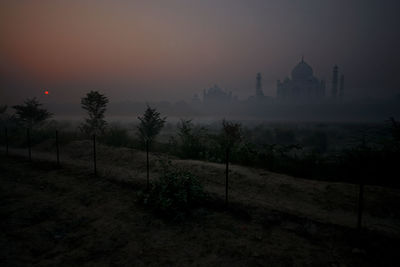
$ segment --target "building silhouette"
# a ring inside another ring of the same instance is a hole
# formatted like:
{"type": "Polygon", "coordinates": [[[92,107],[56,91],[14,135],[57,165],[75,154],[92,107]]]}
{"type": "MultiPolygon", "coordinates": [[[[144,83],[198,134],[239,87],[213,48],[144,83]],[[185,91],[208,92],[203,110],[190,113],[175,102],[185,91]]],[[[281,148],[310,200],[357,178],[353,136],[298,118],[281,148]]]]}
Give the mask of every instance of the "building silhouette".
{"type": "Polygon", "coordinates": [[[216,85],[214,85],[214,86],[208,89],[204,89],[203,94],[203,102],[205,105],[216,106],[217,106],[221,104],[228,104],[232,101],[233,97],[231,92],[226,92],[216,85]]]}
{"type": "Polygon", "coordinates": [[[338,67],[336,64],[333,69],[332,85],[331,94],[332,99],[335,100],[337,99],[338,87],[338,67]]]}
{"type": "Polygon", "coordinates": [[[325,95],[325,82],[317,79],[314,75],[313,70],[310,65],[305,62],[303,57],[302,59],[293,69],[291,73],[291,78],[286,78],[282,83],[279,79],[277,82],[277,101],[283,103],[281,102],[298,103],[312,103],[321,101],[325,95]]]}
{"type": "Polygon", "coordinates": [[[256,91],[255,96],[258,98],[263,98],[264,96],[264,94],[262,88],[262,80],[261,73],[257,73],[256,80],[256,91]]]}

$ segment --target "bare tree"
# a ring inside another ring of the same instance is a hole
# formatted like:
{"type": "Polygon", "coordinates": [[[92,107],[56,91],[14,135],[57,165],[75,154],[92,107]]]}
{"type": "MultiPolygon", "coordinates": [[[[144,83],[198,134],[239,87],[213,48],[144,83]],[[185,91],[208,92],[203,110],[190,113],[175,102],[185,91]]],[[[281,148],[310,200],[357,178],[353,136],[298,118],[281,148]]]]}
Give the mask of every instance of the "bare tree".
{"type": "Polygon", "coordinates": [[[139,116],[140,123],[138,127],[139,133],[139,137],[144,144],[146,148],[147,180],[147,189],[149,189],[149,148],[155,138],[159,133],[163,127],[166,121],[166,117],[162,118],[160,117],[160,113],[155,110],[157,109],[151,108],[148,104],[145,112],[142,117],[139,116]]]}
{"type": "Polygon", "coordinates": [[[107,124],[105,120],[105,114],[108,102],[109,102],[108,98],[104,95],[96,91],[90,91],[85,97],[81,99],[81,104],[83,109],[87,111],[88,115],[88,118],[85,118],[85,123],[81,124],[80,129],[85,133],[89,135],[96,135],[103,134],[107,124]]]}
{"type": "Polygon", "coordinates": [[[229,122],[224,119],[222,122],[222,126],[223,144],[225,149],[226,157],[226,205],[228,202],[228,186],[229,166],[229,160],[230,152],[233,146],[241,140],[241,125],[242,124],[238,123],[229,122]]]}

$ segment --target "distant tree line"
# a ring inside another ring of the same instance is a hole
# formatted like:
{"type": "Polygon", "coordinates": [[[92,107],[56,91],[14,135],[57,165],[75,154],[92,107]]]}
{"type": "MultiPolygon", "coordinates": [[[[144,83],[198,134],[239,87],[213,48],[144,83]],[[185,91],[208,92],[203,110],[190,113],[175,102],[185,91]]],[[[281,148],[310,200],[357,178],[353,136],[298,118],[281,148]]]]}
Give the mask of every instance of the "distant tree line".
{"type": "MultiPolygon", "coordinates": [[[[258,126],[251,130],[233,122],[223,121],[220,127],[220,132],[211,131],[205,126],[196,125],[190,120],[181,120],[177,125],[177,135],[170,137],[168,142],[161,143],[154,140],[166,124],[166,119],[154,108],[147,106],[142,116],[138,117],[137,139],[130,135],[125,128],[114,126],[108,126],[105,117],[109,100],[106,96],[96,91],[90,91],[81,100],[82,108],[87,112],[87,116],[79,128],[82,134],[87,136],[94,134],[99,135],[99,141],[108,145],[117,146],[126,146],[145,149],[147,158],[150,148],[155,151],[166,152],[182,158],[202,160],[223,163],[230,162],[243,165],[264,168],[272,171],[287,173],[294,176],[315,179],[342,181],[358,183],[358,179],[363,179],[366,183],[394,185],[400,184],[394,176],[398,173],[397,163],[400,158],[400,123],[391,117],[387,124],[391,131],[391,135],[387,137],[381,137],[378,145],[360,139],[357,145],[331,153],[325,153],[328,146],[328,138],[324,132],[318,131],[310,134],[299,143],[293,131],[282,128],[277,128],[273,131],[266,130],[258,126]]],[[[12,106],[16,114],[9,116],[7,106],[0,106],[0,123],[4,126],[10,126],[32,128],[41,132],[43,137],[35,136],[37,142],[52,135],[41,128],[53,115],[35,98],[25,100],[23,104],[12,106]]],[[[149,168],[147,166],[147,177],[149,177],[149,168]]],[[[22,136],[20,144],[24,144],[22,136]]],[[[13,140],[17,144],[19,140],[13,140]]],[[[149,166],[149,161],[145,164],[149,166]]]]}

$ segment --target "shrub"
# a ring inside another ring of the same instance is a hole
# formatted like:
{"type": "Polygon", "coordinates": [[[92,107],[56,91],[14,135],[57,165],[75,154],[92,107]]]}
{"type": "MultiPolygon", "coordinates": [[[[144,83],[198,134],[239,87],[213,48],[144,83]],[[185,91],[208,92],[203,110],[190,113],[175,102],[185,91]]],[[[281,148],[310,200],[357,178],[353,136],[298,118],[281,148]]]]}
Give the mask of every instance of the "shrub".
{"type": "Polygon", "coordinates": [[[129,136],[128,130],[120,126],[115,125],[108,128],[105,132],[105,134],[98,140],[103,143],[110,146],[121,147],[127,147],[131,146],[134,142],[133,143],[133,138],[129,136]]]}
{"type": "Polygon", "coordinates": [[[197,178],[190,172],[178,169],[172,166],[170,162],[166,164],[163,163],[163,174],[155,183],[151,185],[150,190],[146,193],[141,193],[139,196],[141,202],[150,207],[159,215],[167,219],[180,220],[190,215],[191,215],[193,209],[199,206],[199,205],[206,196],[202,186],[197,178]]]}
{"type": "Polygon", "coordinates": [[[204,154],[204,149],[205,151],[204,145],[207,133],[206,129],[203,127],[195,127],[191,120],[185,120],[181,119],[177,126],[178,130],[178,134],[180,142],[180,150],[179,155],[184,158],[200,159],[204,154]]]}
{"type": "Polygon", "coordinates": [[[290,145],[296,143],[296,140],[294,131],[287,129],[281,129],[277,128],[276,130],[275,128],[275,139],[277,144],[282,145],[290,145]]]}
{"type": "Polygon", "coordinates": [[[326,152],[328,147],[328,141],[326,133],[318,131],[310,135],[305,138],[304,139],[303,141],[304,145],[311,147],[315,152],[322,153],[326,152]]]}

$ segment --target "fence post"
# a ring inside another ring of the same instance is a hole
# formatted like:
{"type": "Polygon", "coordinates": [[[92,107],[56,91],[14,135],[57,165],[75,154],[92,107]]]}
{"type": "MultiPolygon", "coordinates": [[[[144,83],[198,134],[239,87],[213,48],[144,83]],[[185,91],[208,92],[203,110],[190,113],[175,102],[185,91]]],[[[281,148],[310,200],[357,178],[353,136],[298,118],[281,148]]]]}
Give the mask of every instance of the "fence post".
{"type": "Polygon", "coordinates": [[[94,133],[93,136],[93,153],[94,169],[94,175],[97,176],[97,170],[96,155],[96,137],[94,133]]]}
{"type": "Polygon", "coordinates": [[[229,167],[229,148],[226,148],[226,189],[225,187],[226,195],[226,206],[228,203],[228,183],[229,167]]]}
{"type": "Polygon", "coordinates": [[[31,145],[30,134],[30,130],[31,129],[27,128],[27,137],[28,149],[28,153],[29,161],[32,161],[31,154],[31,145]]]}
{"type": "Polygon", "coordinates": [[[59,151],[59,145],[58,134],[58,130],[56,130],[56,146],[57,160],[57,164],[58,168],[60,166],[59,151]]]}
{"type": "Polygon", "coordinates": [[[362,224],[363,205],[364,184],[361,182],[359,185],[359,192],[358,209],[358,216],[357,225],[357,229],[359,233],[361,232],[362,224]]]}
{"type": "Polygon", "coordinates": [[[151,189],[150,188],[149,177],[149,142],[150,141],[146,140],[146,162],[147,178],[147,190],[151,189]]]}
{"type": "Polygon", "coordinates": [[[5,129],[5,139],[6,151],[6,155],[7,157],[9,153],[8,140],[8,131],[6,126],[5,129]]]}

